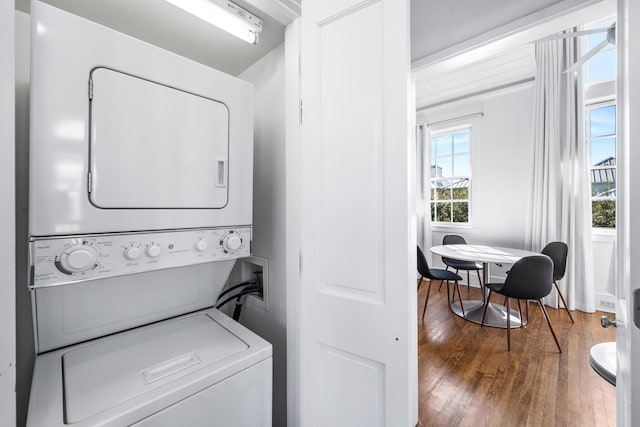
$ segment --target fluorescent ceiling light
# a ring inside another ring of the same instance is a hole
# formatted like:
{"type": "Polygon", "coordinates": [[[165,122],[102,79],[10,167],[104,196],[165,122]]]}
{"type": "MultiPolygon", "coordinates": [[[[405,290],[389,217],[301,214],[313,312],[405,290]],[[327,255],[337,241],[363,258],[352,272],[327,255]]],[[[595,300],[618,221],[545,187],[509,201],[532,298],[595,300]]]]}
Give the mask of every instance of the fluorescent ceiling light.
{"type": "Polygon", "coordinates": [[[256,44],[258,40],[258,34],[262,28],[262,20],[229,0],[165,0],[168,2],[221,29],[251,44],[256,44]]]}

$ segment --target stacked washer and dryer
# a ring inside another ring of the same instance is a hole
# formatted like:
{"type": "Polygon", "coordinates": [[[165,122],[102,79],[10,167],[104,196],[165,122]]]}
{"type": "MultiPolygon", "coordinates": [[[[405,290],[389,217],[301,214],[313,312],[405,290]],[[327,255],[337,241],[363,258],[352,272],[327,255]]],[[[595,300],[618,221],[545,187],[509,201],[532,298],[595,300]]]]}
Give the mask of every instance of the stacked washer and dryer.
{"type": "Polygon", "coordinates": [[[272,346],[213,307],[236,259],[250,255],[252,232],[253,89],[250,84],[35,0],[32,5],[30,188],[30,280],[37,351],[28,418],[28,426],[65,426],[124,425],[147,426],[267,426],[271,424],[272,346]]]}

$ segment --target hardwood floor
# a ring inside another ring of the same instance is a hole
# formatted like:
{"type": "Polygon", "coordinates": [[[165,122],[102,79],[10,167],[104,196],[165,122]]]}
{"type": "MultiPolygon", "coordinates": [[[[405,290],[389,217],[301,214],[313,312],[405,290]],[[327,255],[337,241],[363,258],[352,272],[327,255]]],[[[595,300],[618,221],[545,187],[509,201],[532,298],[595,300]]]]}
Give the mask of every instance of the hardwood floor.
{"type": "MultiPolygon", "coordinates": [[[[553,326],[563,351],[559,353],[540,309],[536,304],[530,304],[530,320],[525,328],[511,330],[511,351],[507,352],[506,330],[481,326],[454,315],[448,308],[446,285],[438,292],[438,282],[433,284],[424,321],[420,320],[428,283],[424,281],[418,294],[419,410],[420,426],[598,426],[615,426],[615,388],[597,375],[589,365],[589,350],[592,345],[602,342],[615,340],[614,328],[605,329],[600,326],[601,312],[590,314],[577,311],[572,312],[576,324],[571,323],[566,311],[547,308],[553,326]]],[[[480,299],[480,290],[471,288],[472,299],[480,299]]],[[[461,286],[463,299],[467,298],[467,288],[461,286]]],[[[491,300],[502,304],[503,297],[491,300]]]]}

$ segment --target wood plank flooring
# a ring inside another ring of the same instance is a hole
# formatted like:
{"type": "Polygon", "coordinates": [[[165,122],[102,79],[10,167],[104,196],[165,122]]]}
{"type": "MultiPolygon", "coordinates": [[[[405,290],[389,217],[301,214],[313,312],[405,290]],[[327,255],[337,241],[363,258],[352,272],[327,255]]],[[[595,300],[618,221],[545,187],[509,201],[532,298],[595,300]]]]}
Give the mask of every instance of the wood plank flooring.
{"type": "MultiPolygon", "coordinates": [[[[454,315],[448,308],[446,285],[438,292],[438,281],[433,284],[424,322],[421,318],[428,282],[424,281],[418,293],[419,408],[420,426],[581,426],[615,426],[615,388],[599,377],[589,365],[589,350],[592,345],[607,341],[615,341],[615,328],[604,329],[599,325],[601,312],[590,314],[578,311],[572,312],[576,323],[572,325],[566,311],[547,308],[563,352],[559,354],[540,308],[535,304],[530,304],[530,320],[526,327],[511,330],[511,351],[507,353],[506,330],[481,326],[454,315]]],[[[480,289],[471,288],[471,299],[480,299],[480,289]]],[[[467,298],[467,288],[461,286],[463,299],[467,298]]],[[[495,302],[502,304],[503,298],[496,295],[495,302]]]]}

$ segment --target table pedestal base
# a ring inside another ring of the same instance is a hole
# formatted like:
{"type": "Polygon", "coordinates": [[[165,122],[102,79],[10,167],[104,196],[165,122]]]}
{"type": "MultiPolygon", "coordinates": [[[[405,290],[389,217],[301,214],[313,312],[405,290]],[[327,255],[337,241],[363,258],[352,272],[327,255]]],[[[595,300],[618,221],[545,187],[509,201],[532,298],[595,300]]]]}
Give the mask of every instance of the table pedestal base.
{"type": "MultiPolygon", "coordinates": [[[[463,316],[459,301],[456,301],[451,304],[451,310],[457,315],[475,323],[481,324],[484,307],[483,301],[473,300],[463,300],[465,315],[463,316]]],[[[507,328],[507,312],[506,307],[494,303],[490,303],[486,315],[484,325],[492,327],[503,328],[507,328]]],[[[510,309],[510,317],[511,328],[518,328],[527,324],[527,319],[523,312],[521,320],[518,310],[510,309]]]]}

